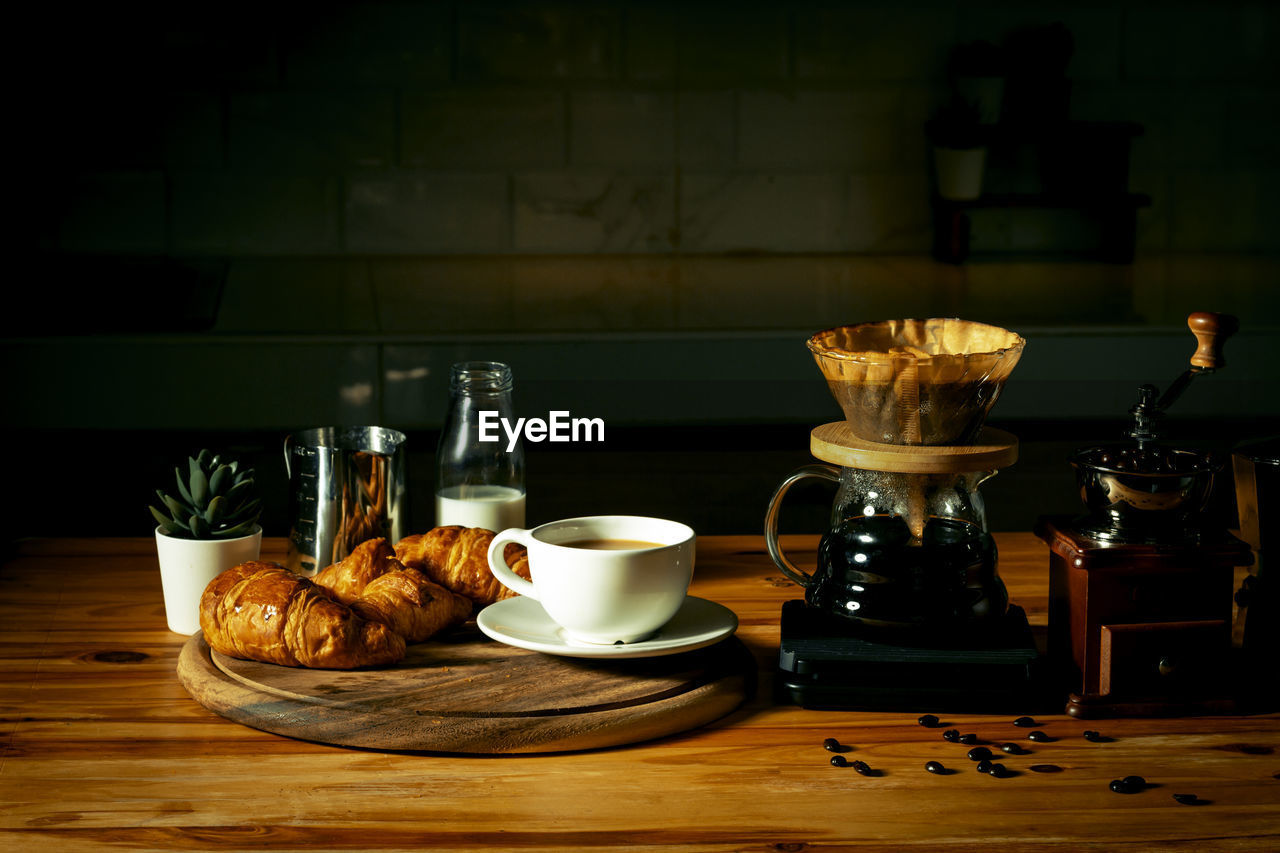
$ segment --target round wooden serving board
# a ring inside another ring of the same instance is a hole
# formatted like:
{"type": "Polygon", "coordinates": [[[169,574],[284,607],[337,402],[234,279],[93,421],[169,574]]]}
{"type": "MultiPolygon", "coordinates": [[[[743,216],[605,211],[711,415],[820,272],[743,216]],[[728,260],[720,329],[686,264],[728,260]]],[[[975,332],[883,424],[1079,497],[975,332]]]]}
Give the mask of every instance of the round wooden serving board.
{"type": "Polygon", "coordinates": [[[229,658],[211,650],[199,632],[183,646],[177,670],[181,682],[194,699],[217,714],[244,725],[284,736],[342,746],[383,750],[491,754],[572,751],[622,745],[679,733],[711,722],[735,710],[748,697],[755,671],[754,659],[738,639],[732,637],[704,649],[662,657],[620,660],[557,657],[515,648],[490,640],[469,625],[444,639],[410,647],[407,658],[392,667],[348,671],[293,668],[229,658]]]}

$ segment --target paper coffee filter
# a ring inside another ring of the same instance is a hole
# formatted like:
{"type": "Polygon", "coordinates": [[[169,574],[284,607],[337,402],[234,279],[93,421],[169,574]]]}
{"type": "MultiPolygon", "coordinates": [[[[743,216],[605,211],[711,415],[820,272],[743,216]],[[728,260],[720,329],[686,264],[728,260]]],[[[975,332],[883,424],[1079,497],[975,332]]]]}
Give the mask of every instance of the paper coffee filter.
{"type": "Polygon", "coordinates": [[[1026,342],[1014,332],[995,326],[954,318],[893,320],[837,327],[817,333],[806,342],[855,435],[866,440],[895,444],[947,445],[968,443],[977,433],[1021,355],[1026,342]]]}

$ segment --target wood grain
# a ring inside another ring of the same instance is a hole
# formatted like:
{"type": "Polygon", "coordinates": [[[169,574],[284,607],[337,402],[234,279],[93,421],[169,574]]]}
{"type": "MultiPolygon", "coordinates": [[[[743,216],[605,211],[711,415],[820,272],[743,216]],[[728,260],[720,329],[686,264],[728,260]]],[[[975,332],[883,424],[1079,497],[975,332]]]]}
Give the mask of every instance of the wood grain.
{"type": "MultiPolygon", "coordinates": [[[[715,723],[643,744],[569,753],[485,757],[371,752],[290,739],[232,723],[191,700],[175,674],[186,639],[166,631],[153,543],[145,539],[26,542],[0,566],[0,848],[7,851],[170,850],[328,850],[587,851],[969,850],[994,846],[1008,850],[1280,850],[1280,714],[1081,721],[1056,713],[1037,720],[1057,741],[1032,745],[1006,715],[954,715],[942,722],[995,743],[1016,739],[1033,751],[1004,761],[1017,775],[1002,780],[976,774],[960,748],[915,723],[916,712],[820,713],[772,702],[780,604],[800,593],[770,562],[761,536],[701,538],[693,594],[725,604],[740,616],[738,638],[757,661],[760,684],[753,700],[715,723]],[[834,736],[882,774],[873,778],[830,765],[821,743],[834,736]],[[1139,795],[1113,794],[1107,782],[1136,772],[1153,784],[1139,795]],[[942,777],[923,772],[930,759],[959,771],[942,777]],[[1171,794],[1197,793],[1207,804],[1182,807],[1171,794]],[[1091,744],[1080,736],[1089,727],[1111,739],[1091,744]],[[1032,764],[1054,764],[1057,773],[1032,772],[1032,764]]],[[[1003,575],[1013,600],[1025,608],[1042,639],[1047,616],[1047,548],[1031,534],[997,534],[1003,575]]],[[[798,559],[812,564],[817,537],[787,536],[783,546],[798,559]]],[[[283,558],[283,541],[265,542],[268,558],[283,558]]]]}
{"type": "Polygon", "coordinates": [[[485,754],[569,751],[623,745],[679,733],[714,721],[743,704],[754,678],[755,665],[740,642],[730,639],[698,652],[648,659],[587,662],[517,649],[492,641],[473,628],[457,631],[444,640],[411,646],[407,658],[393,666],[366,670],[333,671],[293,668],[230,658],[212,651],[199,633],[186,643],[178,660],[178,677],[192,697],[221,716],[264,731],[328,744],[373,749],[485,754]]]}
{"type": "Polygon", "coordinates": [[[906,473],[960,473],[1003,469],[1017,461],[1019,440],[1011,433],[985,426],[971,444],[942,446],[894,445],[868,441],[855,436],[845,420],[822,425],[811,430],[810,450],[816,458],[838,466],[867,470],[906,473]]]}

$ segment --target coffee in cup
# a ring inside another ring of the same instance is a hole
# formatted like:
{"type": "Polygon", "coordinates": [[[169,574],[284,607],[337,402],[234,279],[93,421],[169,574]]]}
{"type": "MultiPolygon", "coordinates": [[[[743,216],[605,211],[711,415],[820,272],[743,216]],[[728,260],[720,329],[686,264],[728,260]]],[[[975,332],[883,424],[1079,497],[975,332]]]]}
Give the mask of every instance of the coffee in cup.
{"type": "Polygon", "coordinates": [[[594,644],[630,643],[645,640],[670,620],[684,603],[693,572],[696,536],[691,528],[676,521],[636,516],[593,516],[551,522],[530,530],[514,528],[497,533],[488,552],[489,569],[500,583],[515,592],[538,601],[570,640],[594,644]],[[523,579],[510,570],[503,557],[506,544],[513,542],[523,545],[528,551],[531,581],[523,579]]]}

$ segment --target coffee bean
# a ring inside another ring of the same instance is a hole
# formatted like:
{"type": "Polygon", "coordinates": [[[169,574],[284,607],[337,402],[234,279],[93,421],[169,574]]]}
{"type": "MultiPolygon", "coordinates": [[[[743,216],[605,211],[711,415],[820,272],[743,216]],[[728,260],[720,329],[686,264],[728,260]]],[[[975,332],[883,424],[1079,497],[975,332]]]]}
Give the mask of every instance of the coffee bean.
{"type": "Polygon", "coordinates": [[[928,761],[925,766],[926,771],[936,774],[943,774],[947,771],[944,765],[937,761],[928,761]]]}
{"type": "Polygon", "coordinates": [[[1147,783],[1144,777],[1133,775],[1124,777],[1121,781],[1126,785],[1138,789],[1146,788],[1145,787],[1147,783]]]}
{"type": "Polygon", "coordinates": [[[958,742],[960,737],[960,732],[956,729],[945,730],[942,736],[944,740],[952,742],[958,742]]]}
{"type": "Polygon", "coordinates": [[[872,774],[873,772],[869,766],[864,761],[858,760],[854,760],[851,764],[855,771],[861,775],[867,776],[872,774]]]}
{"type": "Polygon", "coordinates": [[[836,754],[830,759],[830,763],[834,766],[839,767],[846,767],[850,763],[841,755],[836,754]]]}
{"type": "Polygon", "coordinates": [[[1034,727],[1036,725],[1036,721],[1032,717],[1026,716],[1022,716],[1017,718],[1013,721],[1013,725],[1017,727],[1028,728],[1034,727]]]}
{"type": "Polygon", "coordinates": [[[967,752],[967,756],[970,760],[975,761],[988,760],[994,756],[987,747],[979,746],[972,749],[967,752]]]}
{"type": "Polygon", "coordinates": [[[925,714],[918,718],[917,723],[924,727],[932,728],[938,726],[940,721],[937,716],[930,714],[925,714]]]}
{"type": "Polygon", "coordinates": [[[976,734],[969,733],[963,735],[958,738],[958,742],[969,745],[979,742],[976,734]]]}
{"type": "Polygon", "coordinates": [[[1200,800],[1196,794],[1176,793],[1172,795],[1174,800],[1180,804],[1185,805],[1197,805],[1206,801],[1200,800]]]}
{"type": "Polygon", "coordinates": [[[834,738],[826,738],[823,742],[824,749],[831,752],[839,752],[842,748],[840,742],[834,738]]]}
{"type": "Polygon", "coordinates": [[[1042,731],[1037,730],[1030,733],[1029,732],[1028,739],[1034,742],[1049,742],[1054,739],[1042,731]]]}
{"type": "Polygon", "coordinates": [[[1050,773],[1059,772],[1062,770],[1059,766],[1051,764],[1036,764],[1028,766],[1032,772],[1043,773],[1050,773]]]}
{"type": "Polygon", "coordinates": [[[997,778],[1003,778],[1009,775],[1007,768],[1001,763],[992,763],[988,771],[989,774],[997,778]]]}
{"type": "Polygon", "coordinates": [[[1006,753],[1015,755],[1022,754],[1026,751],[1022,747],[1015,743],[1005,743],[1000,746],[1001,751],[1006,753]]]}

